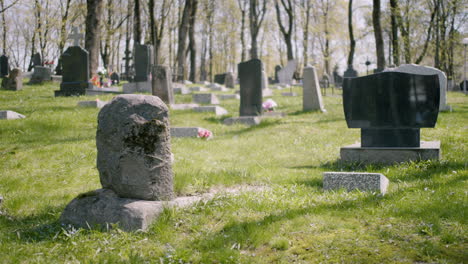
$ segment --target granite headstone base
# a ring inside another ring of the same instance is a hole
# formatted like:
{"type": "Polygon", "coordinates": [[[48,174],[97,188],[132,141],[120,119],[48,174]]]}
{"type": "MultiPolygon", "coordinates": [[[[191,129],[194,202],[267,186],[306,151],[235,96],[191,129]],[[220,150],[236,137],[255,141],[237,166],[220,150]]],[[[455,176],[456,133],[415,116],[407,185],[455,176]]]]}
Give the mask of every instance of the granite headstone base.
{"type": "Polygon", "coordinates": [[[356,190],[367,191],[377,191],[383,194],[386,193],[389,181],[385,176],[379,173],[353,172],[323,172],[323,188],[326,190],[332,190],[345,189],[348,191],[356,190]]]}
{"type": "Polygon", "coordinates": [[[401,162],[429,160],[439,160],[441,156],[440,141],[421,141],[420,147],[361,147],[361,143],[358,143],[343,147],[340,150],[341,161],[347,162],[370,163],[392,164],[401,162]]]}
{"type": "Polygon", "coordinates": [[[78,196],[67,205],[60,218],[60,222],[66,224],[70,224],[76,227],[91,228],[98,226],[105,228],[117,223],[119,228],[125,231],[135,231],[139,230],[146,231],[151,224],[158,218],[165,208],[181,208],[193,205],[202,200],[213,198],[210,196],[199,196],[179,197],[169,201],[152,201],[123,198],[118,197],[112,190],[106,189],[99,189],[78,196]]]}
{"type": "Polygon", "coordinates": [[[139,82],[127,83],[123,85],[123,92],[124,94],[139,93],[152,93],[152,85],[151,81],[147,81],[143,82],[139,82]]]}

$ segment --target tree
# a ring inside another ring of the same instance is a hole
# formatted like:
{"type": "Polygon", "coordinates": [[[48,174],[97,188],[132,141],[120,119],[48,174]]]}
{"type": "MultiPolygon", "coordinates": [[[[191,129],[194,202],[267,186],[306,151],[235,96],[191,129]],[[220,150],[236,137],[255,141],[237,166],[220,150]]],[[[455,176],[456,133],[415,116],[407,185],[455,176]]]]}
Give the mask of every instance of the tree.
{"type": "Polygon", "coordinates": [[[171,10],[172,2],[174,1],[164,0],[162,2],[159,12],[156,13],[154,4],[154,0],[149,0],[148,4],[150,23],[150,32],[151,36],[150,38],[151,42],[154,46],[154,57],[155,65],[160,64],[160,52],[163,36],[164,38],[165,23],[166,19],[169,14],[171,10]]]}
{"type": "Polygon", "coordinates": [[[97,69],[99,64],[99,55],[100,35],[101,17],[101,13],[103,6],[103,0],[87,0],[87,13],[85,21],[86,28],[85,33],[85,48],[89,54],[89,68],[91,76],[97,73],[97,69]]]}
{"type": "Polygon", "coordinates": [[[196,44],[195,35],[195,31],[196,15],[198,7],[198,0],[193,0],[193,4],[191,10],[189,20],[189,32],[188,30],[189,42],[188,49],[190,53],[190,71],[189,80],[192,82],[196,82],[197,80],[196,53],[197,51],[196,44]]]}
{"type": "Polygon", "coordinates": [[[186,0],[181,19],[179,28],[178,37],[177,63],[178,71],[178,80],[182,81],[186,79],[185,70],[186,53],[187,43],[186,41],[190,27],[191,15],[193,14],[193,10],[198,2],[197,0],[186,0]]]}
{"type": "Polygon", "coordinates": [[[353,69],[353,62],[355,50],[356,42],[354,38],[353,27],[353,21],[352,17],[353,13],[353,0],[349,0],[348,7],[348,26],[350,42],[350,48],[348,56],[347,65],[348,69],[353,69]]]}
{"type": "Polygon", "coordinates": [[[250,0],[249,18],[251,38],[251,48],[250,52],[251,56],[251,59],[258,59],[258,55],[257,38],[263,21],[267,11],[266,6],[267,0],[250,0]]]}
{"type": "Polygon", "coordinates": [[[291,1],[292,0],[275,0],[275,4],[276,14],[277,19],[279,28],[284,38],[286,44],[287,50],[287,57],[288,61],[294,59],[292,41],[292,35],[294,20],[294,14],[293,5],[291,1]],[[284,9],[286,13],[287,17],[287,23],[286,22],[284,26],[282,21],[280,8],[279,1],[281,1],[282,10],[283,9],[284,9]],[[287,24],[287,29],[286,29],[285,25],[287,24]]]}
{"type": "Polygon", "coordinates": [[[303,36],[303,63],[304,67],[306,67],[308,63],[308,50],[309,44],[308,46],[309,40],[309,32],[310,16],[311,6],[312,8],[311,0],[301,0],[301,6],[304,11],[304,17],[303,36]]]}
{"type": "Polygon", "coordinates": [[[134,39],[134,45],[139,44],[141,44],[142,34],[141,24],[140,7],[140,0],[134,0],[134,35],[133,33],[134,39]]]}
{"type": "Polygon", "coordinates": [[[397,16],[398,10],[398,0],[390,0],[391,22],[391,33],[392,45],[393,49],[392,50],[393,62],[396,66],[400,65],[399,56],[399,49],[398,28],[398,24],[397,20],[398,14],[397,16]]]}
{"type": "Polygon", "coordinates": [[[237,0],[239,8],[239,9],[241,12],[241,27],[240,31],[241,49],[241,61],[245,61],[246,57],[246,46],[244,33],[245,31],[245,22],[246,16],[248,9],[248,0],[237,0]]]}
{"type": "Polygon", "coordinates": [[[379,72],[384,70],[385,68],[385,60],[384,45],[382,33],[382,30],[380,22],[381,13],[380,8],[380,0],[373,0],[373,6],[372,19],[374,31],[375,41],[376,45],[377,67],[377,71],[379,72]]]}

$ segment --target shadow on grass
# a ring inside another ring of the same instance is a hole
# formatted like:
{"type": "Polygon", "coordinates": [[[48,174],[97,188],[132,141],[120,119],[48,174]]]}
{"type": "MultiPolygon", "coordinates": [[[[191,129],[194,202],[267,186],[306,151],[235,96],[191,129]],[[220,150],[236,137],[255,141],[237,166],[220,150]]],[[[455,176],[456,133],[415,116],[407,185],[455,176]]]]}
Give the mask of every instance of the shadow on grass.
{"type": "Polygon", "coordinates": [[[223,120],[229,118],[233,116],[229,115],[222,115],[224,116],[216,117],[209,117],[203,118],[204,120],[214,124],[223,124],[223,120]]]}
{"type": "Polygon", "coordinates": [[[297,111],[290,113],[287,114],[291,116],[296,116],[301,115],[315,113],[322,113],[321,111],[317,110],[310,110],[306,111],[300,110],[302,111],[297,111]]]}
{"type": "Polygon", "coordinates": [[[267,119],[262,119],[261,123],[259,125],[249,126],[245,128],[238,130],[228,132],[227,134],[239,135],[247,133],[254,131],[263,129],[268,127],[272,127],[281,124],[281,120],[277,118],[265,118],[267,119]]]}

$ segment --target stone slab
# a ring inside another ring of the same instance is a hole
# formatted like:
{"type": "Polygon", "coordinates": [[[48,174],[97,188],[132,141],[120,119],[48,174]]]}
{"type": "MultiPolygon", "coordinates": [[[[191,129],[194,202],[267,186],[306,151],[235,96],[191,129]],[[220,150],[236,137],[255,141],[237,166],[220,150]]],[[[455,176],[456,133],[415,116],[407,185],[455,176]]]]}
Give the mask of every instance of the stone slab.
{"type": "Polygon", "coordinates": [[[221,94],[216,96],[219,98],[217,99],[224,100],[236,99],[238,100],[240,99],[240,95],[238,94],[221,94]]]}
{"type": "Polygon", "coordinates": [[[78,106],[82,107],[86,107],[101,108],[108,103],[107,101],[95,100],[91,101],[82,101],[78,102],[78,106]]]}
{"type": "Polygon", "coordinates": [[[199,107],[199,104],[171,104],[170,107],[172,110],[190,110],[196,107],[199,107]]]}
{"type": "Polygon", "coordinates": [[[285,92],[280,94],[283,96],[293,97],[298,96],[298,94],[294,92],[285,92]]]}
{"type": "Polygon", "coordinates": [[[25,118],[25,116],[16,112],[8,110],[4,110],[0,111],[0,119],[12,120],[16,119],[20,119],[25,118]]]}
{"type": "Polygon", "coordinates": [[[52,75],[51,78],[53,82],[56,82],[61,83],[62,81],[62,76],[60,75],[52,75]]]}
{"type": "Polygon", "coordinates": [[[173,87],[173,90],[174,94],[181,94],[185,95],[186,94],[190,94],[191,92],[188,88],[184,87],[173,87]]]}
{"type": "Polygon", "coordinates": [[[323,188],[326,190],[336,190],[344,188],[348,191],[356,190],[367,191],[377,191],[385,195],[389,184],[389,180],[382,174],[378,173],[356,172],[323,172],[323,188]]]}
{"type": "Polygon", "coordinates": [[[225,119],[223,122],[225,125],[242,124],[250,126],[257,125],[259,125],[261,122],[261,117],[259,116],[242,116],[238,117],[233,117],[225,119]]]}
{"type": "Polygon", "coordinates": [[[199,106],[192,109],[196,112],[211,112],[215,113],[216,116],[220,116],[228,114],[228,111],[225,109],[221,107],[217,106],[199,106]]]}
{"type": "Polygon", "coordinates": [[[170,130],[171,137],[175,138],[188,137],[198,137],[198,132],[204,128],[196,127],[171,127],[170,130]]]}
{"type": "Polygon", "coordinates": [[[92,228],[97,225],[104,228],[114,224],[118,224],[119,228],[125,231],[135,231],[139,230],[146,231],[153,221],[155,221],[165,208],[181,208],[193,205],[200,201],[213,197],[201,196],[179,197],[169,201],[151,201],[123,198],[118,197],[113,191],[106,189],[99,189],[78,196],[68,204],[60,218],[60,222],[78,227],[87,228],[92,228]]]}
{"type": "Polygon", "coordinates": [[[86,89],[86,95],[91,96],[98,95],[115,94],[120,94],[124,93],[119,89],[121,88],[99,88],[95,87],[91,89],[86,89]]]}
{"type": "Polygon", "coordinates": [[[269,97],[273,96],[273,91],[271,89],[267,88],[265,89],[263,89],[262,93],[262,97],[269,97]]]}
{"type": "Polygon", "coordinates": [[[219,101],[216,95],[209,93],[205,94],[193,94],[192,97],[192,101],[196,103],[203,104],[219,104],[219,101]]]}
{"type": "Polygon", "coordinates": [[[207,89],[202,87],[196,86],[195,87],[191,87],[188,89],[192,92],[205,92],[209,90],[207,89]]]}
{"type": "Polygon", "coordinates": [[[139,92],[142,93],[152,93],[152,85],[151,81],[147,81],[145,82],[141,82],[127,83],[123,85],[123,93],[128,94],[139,92]]]}
{"type": "Polygon", "coordinates": [[[271,117],[282,117],[286,116],[286,113],[282,112],[270,111],[272,112],[263,112],[262,117],[266,118],[271,117]]]}
{"type": "Polygon", "coordinates": [[[361,143],[357,143],[340,148],[340,156],[342,161],[347,162],[372,163],[392,164],[395,163],[411,161],[430,160],[439,160],[441,156],[440,141],[421,141],[420,147],[403,148],[367,147],[361,147],[361,143]]]}

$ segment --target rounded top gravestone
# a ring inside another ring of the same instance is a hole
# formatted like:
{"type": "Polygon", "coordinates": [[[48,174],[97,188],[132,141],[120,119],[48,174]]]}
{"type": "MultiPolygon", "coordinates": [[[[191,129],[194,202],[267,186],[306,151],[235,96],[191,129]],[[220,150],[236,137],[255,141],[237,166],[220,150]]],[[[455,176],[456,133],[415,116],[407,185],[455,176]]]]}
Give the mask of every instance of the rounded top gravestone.
{"type": "Polygon", "coordinates": [[[98,125],[96,137],[97,151],[97,166],[103,188],[112,189],[121,197],[148,200],[171,200],[173,196],[173,180],[171,162],[170,137],[168,108],[161,99],[155,96],[137,95],[117,95],[110,103],[103,107],[98,116],[98,125]]]}

